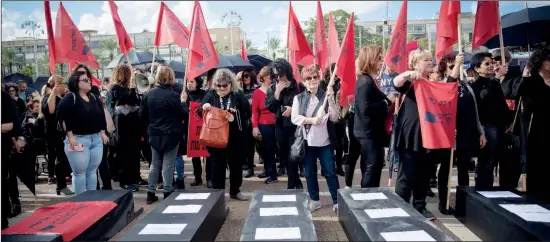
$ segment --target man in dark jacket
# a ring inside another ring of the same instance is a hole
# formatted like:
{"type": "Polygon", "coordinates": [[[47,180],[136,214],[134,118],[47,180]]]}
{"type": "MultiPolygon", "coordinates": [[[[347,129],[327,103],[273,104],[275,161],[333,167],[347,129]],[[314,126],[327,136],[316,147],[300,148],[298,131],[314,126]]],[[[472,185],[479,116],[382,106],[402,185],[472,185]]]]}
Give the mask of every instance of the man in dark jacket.
{"type": "Polygon", "coordinates": [[[288,189],[299,189],[303,188],[298,174],[298,165],[288,162],[290,147],[294,139],[296,127],[291,121],[291,109],[294,96],[305,90],[305,86],[294,79],[292,67],[285,59],[280,58],[271,63],[271,70],[272,86],[268,89],[265,104],[266,108],[275,114],[276,118],[276,137],[279,149],[278,156],[280,159],[280,165],[279,176],[283,175],[286,167],[288,173],[288,189]]]}

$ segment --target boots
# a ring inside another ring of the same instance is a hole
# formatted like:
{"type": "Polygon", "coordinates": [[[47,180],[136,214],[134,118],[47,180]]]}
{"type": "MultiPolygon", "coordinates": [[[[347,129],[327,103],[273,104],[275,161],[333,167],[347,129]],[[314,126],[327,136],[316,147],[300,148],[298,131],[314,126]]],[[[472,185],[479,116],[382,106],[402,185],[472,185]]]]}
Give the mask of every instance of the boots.
{"type": "Polygon", "coordinates": [[[165,200],[173,193],[171,192],[165,192],[163,193],[164,197],[164,201],[165,200]]]}
{"type": "Polygon", "coordinates": [[[157,201],[158,201],[158,197],[154,194],[156,193],[151,192],[147,192],[147,195],[146,204],[150,205],[151,204],[157,201]]]}
{"type": "Polygon", "coordinates": [[[183,180],[176,180],[176,189],[180,190],[184,190],[185,189],[185,185],[183,180]]]}
{"type": "Polygon", "coordinates": [[[189,185],[194,186],[198,186],[203,184],[203,183],[202,179],[198,178],[198,180],[196,177],[195,180],[189,185]]]}
{"type": "Polygon", "coordinates": [[[212,182],[211,180],[207,180],[207,188],[212,188],[213,187],[212,182]]]}

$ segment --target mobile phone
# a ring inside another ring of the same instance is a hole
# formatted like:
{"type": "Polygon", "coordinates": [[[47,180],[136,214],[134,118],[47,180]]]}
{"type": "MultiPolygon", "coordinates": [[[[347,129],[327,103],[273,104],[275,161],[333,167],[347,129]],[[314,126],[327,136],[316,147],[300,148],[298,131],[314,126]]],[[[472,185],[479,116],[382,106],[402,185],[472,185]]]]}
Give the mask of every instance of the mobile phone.
{"type": "Polygon", "coordinates": [[[83,144],[78,144],[76,147],[76,149],[74,148],[73,147],[71,144],[67,144],[68,146],[68,152],[72,152],[76,151],[78,152],[82,152],[84,151],[83,146],[83,144]]]}

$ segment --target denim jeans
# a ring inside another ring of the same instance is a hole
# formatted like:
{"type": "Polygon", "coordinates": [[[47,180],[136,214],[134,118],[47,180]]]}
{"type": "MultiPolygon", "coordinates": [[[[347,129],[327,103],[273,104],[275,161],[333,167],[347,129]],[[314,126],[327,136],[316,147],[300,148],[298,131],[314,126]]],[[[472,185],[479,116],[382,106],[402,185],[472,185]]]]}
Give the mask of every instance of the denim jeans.
{"type": "Polygon", "coordinates": [[[339,188],[339,184],[338,179],[336,173],[336,167],[335,163],[334,152],[331,146],[327,145],[322,147],[306,147],[306,153],[304,158],[304,162],[306,177],[307,186],[308,190],[311,200],[319,201],[319,187],[317,177],[317,159],[321,160],[320,161],[321,169],[321,173],[325,178],[327,182],[328,188],[332,198],[334,204],[337,204],[337,191],[339,188]]]}
{"type": "Polygon", "coordinates": [[[148,192],[155,192],[159,178],[161,168],[162,168],[162,172],[164,192],[172,192],[173,175],[176,161],[174,158],[176,157],[178,149],[177,144],[173,149],[162,152],[157,151],[151,147],[152,155],[152,162],[150,168],[149,175],[149,179],[148,192]]]}
{"type": "Polygon", "coordinates": [[[266,174],[273,179],[277,179],[277,173],[275,159],[275,152],[277,152],[277,146],[275,134],[275,125],[260,124],[258,127],[263,139],[259,141],[260,147],[260,154],[264,162],[264,165],[266,169],[266,174]]]}
{"type": "Polygon", "coordinates": [[[68,152],[69,138],[67,137],[64,142],[64,149],[73,172],[72,182],[75,193],[77,195],[87,190],[96,190],[97,182],[97,174],[96,172],[101,162],[103,153],[103,142],[99,133],[86,135],[73,135],[79,144],[82,144],[84,151],[76,151],[68,152]]]}
{"type": "Polygon", "coordinates": [[[184,174],[184,164],[183,155],[179,153],[176,155],[176,159],[175,162],[176,166],[177,180],[183,180],[184,174]]]}

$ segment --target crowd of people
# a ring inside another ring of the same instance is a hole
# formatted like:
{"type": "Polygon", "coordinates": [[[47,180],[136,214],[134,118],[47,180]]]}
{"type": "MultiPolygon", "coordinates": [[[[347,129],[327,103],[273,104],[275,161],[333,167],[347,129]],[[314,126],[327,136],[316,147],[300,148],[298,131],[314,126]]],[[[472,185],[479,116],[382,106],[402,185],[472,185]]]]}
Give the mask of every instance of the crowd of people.
{"type": "Polygon", "coordinates": [[[277,183],[278,177],[288,175],[287,189],[303,189],[301,178],[305,177],[310,198],[309,208],[312,212],[320,208],[317,160],[333,201],[333,210],[337,211],[337,191],[340,187],[338,175],[345,177],[345,190],[351,187],[357,161],[361,171],[360,187],[379,187],[387,155],[386,150],[393,132],[395,156],[399,161],[395,192],[409,203],[426,217],[434,217],[426,209],[426,196],[433,196],[432,187],[438,187],[440,212],[450,214],[446,207],[449,165],[456,165],[458,170],[458,185],[469,186],[469,170],[475,170],[475,188],[490,190],[498,173],[500,188],[516,189],[522,172],[527,179],[527,192],[544,201],[550,201],[544,178],[550,166],[544,150],[544,144],[550,134],[550,107],[544,99],[550,96],[550,47],[541,48],[533,53],[523,73],[516,74],[508,71],[511,56],[508,52],[478,53],[473,56],[469,67],[464,70],[464,54],[448,54],[434,64],[431,51],[414,49],[409,56],[409,71],[398,73],[383,65],[383,49],[379,46],[366,46],[361,48],[356,62],[357,76],[354,100],[349,107],[341,107],[338,101],[341,80],[337,75],[332,83],[330,77],[336,65],[331,66],[322,74],[315,65],[302,67],[300,77],[295,77],[290,63],[284,59],[277,59],[257,73],[252,69],[234,73],[228,69],[210,70],[205,80],[199,77],[186,81],[185,87],[175,79],[174,73],[168,66],[154,65],[149,73],[124,64],[118,65],[100,87],[92,85],[92,74],[86,65],[77,65],[67,78],[57,75],[51,76],[41,94],[34,96],[27,92],[25,82],[2,88],[2,228],[7,227],[7,218],[21,213],[17,183],[12,167],[25,153],[33,158],[47,150],[48,182],[56,185],[57,194],[72,195],[95,189],[112,190],[111,181],[118,181],[122,189],[138,191],[140,186],[147,186],[147,205],[158,201],[155,190],[163,190],[165,199],[176,189],[184,189],[183,156],[187,154],[188,125],[190,119],[202,117],[214,108],[225,110],[229,124],[228,145],[224,148],[207,146],[206,171],[202,169],[200,157],[192,157],[194,179],[189,185],[197,187],[206,183],[207,188],[224,189],[228,171],[230,199],[249,200],[239,191],[244,177],[254,176],[255,152],[265,169],[258,176],[267,184],[277,183]],[[414,81],[421,79],[437,82],[459,82],[456,127],[455,161],[450,162],[450,149],[429,150],[423,147],[414,81]],[[140,159],[146,160],[150,168],[147,180],[140,177],[140,159]],[[387,129],[387,120],[396,111],[397,117],[391,133],[387,129]],[[190,102],[200,102],[198,110],[190,109],[190,102]],[[71,182],[74,192],[67,187],[71,182]],[[204,171],[206,181],[201,180],[204,171]]]}

